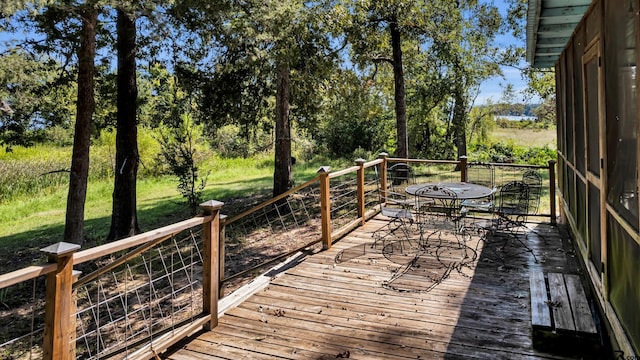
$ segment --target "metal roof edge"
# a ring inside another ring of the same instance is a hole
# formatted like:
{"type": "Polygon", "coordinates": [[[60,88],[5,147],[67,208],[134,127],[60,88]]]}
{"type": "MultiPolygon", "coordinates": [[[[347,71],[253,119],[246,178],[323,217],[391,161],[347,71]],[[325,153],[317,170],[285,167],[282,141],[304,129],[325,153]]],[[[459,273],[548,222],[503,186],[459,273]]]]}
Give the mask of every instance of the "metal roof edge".
{"type": "Polygon", "coordinates": [[[527,18],[526,35],[526,61],[529,62],[532,67],[534,67],[535,56],[537,41],[537,35],[538,27],[540,19],[540,11],[541,7],[540,0],[528,0],[527,18]]]}

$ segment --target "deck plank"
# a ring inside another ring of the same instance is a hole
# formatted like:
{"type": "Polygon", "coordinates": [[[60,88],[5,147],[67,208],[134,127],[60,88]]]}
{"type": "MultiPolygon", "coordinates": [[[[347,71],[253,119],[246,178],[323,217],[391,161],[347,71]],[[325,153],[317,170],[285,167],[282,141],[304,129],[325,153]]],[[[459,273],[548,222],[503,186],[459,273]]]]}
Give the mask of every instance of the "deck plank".
{"type": "Polygon", "coordinates": [[[591,311],[583,288],[581,284],[579,276],[568,274],[564,275],[568,293],[575,324],[576,331],[589,334],[597,334],[597,332],[591,311]]]}
{"type": "Polygon", "coordinates": [[[559,273],[549,273],[548,275],[550,299],[553,306],[551,306],[556,329],[569,331],[571,332],[575,331],[575,327],[565,284],[563,274],[559,273]]]}
{"type": "Polygon", "coordinates": [[[410,268],[406,266],[416,254],[383,254],[382,245],[372,248],[374,240],[371,234],[386,223],[382,217],[376,217],[335,243],[331,249],[316,253],[272,280],[268,286],[258,291],[236,307],[229,309],[219,320],[219,326],[211,331],[198,334],[195,339],[165,357],[173,360],[242,358],[331,359],[341,358],[402,360],[407,359],[567,359],[562,356],[534,349],[531,337],[531,305],[529,299],[529,275],[531,271],[548,271],[566,266],[565,252],[560,251],[563,240],[553,227],[541,224],[537,229],[544,237],[530,236],[527,243],[544,261],[535,264],[530,253],[516,252],[503,263],[494,260],[483,242],[473,239],[467,244],[476,251],[468,254],[477,258],[468,266],[459,266],[460,255],[442,244],[435,248],[439,254],[421,254],[410,268]],[[385,286],[391,279],[396,288],[385,286]],[[434,286],[429,282],[438,279],[434,286]]]}
{"type": "Polygon", "coordinates": [[[551,329],[551,317],[548,303],[549,299],[547,292],[547,288],[545,281],[544,273],[540,271],[532,271],[531,274],[530,286],[531,290],[531,302],[532,326],[544,329],[551,329]]]}

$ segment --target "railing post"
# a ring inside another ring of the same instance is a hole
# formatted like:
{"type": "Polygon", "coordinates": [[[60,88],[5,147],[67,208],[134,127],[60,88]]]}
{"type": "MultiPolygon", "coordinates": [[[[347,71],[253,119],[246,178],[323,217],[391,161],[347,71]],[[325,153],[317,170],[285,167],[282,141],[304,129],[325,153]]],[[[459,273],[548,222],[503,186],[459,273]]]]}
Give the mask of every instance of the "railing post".
{"type": "Polygon", "coordinates": [[[224,203],[215,200],[211,200],[201,204],[200,206],[205,216],[212,216],[212,221],[203,224],[203,273],[202,277],[203,287],[203,313],[211,316],[210,321],[204,325],[205,330],[210,330],[214,328],[218,325],[219,276],[219,248],[220,226],[220,209],[224,203]]]}
{"type": "Polygon", "coordinates": [[[387,184],[387,161],[388,153],[379,153],[379,158],[383,160],[381,164],[380,165],[380,176],[379,180],[380,186],[379,192],[380,190],[380,197],[381,199],[385,199],[387,198],[386,194],[387,184]]]}
{"type": "Polygon", "coordinates": [[[460,156],[459,159],[460,168],[461,176],[461,181],[463,182],[467,182],[468,178],[467,171],[468,158],[465,156],[460,156]]]}
{"type": "Polygon", "coordinates": [[[556,223],[556,187],[555,183],[556,181],[555,170],[556,160],[548,160],[549,168],[549,183],[550,201],[551,223],[555,225],[556,223]]]}
{"type": "Polygon", "coordinates": [[[223,214],[220,214],[219,247],[218,245],[219,257],[218,255],[219,261],[218,267],[219,277],[218,285],[219,291],[219,298],[223,298],[225,296],[224,293],[223,283],[225,271],[225,236],[226,222],[227,216],[223,214]]]}
{"type": "Polygon", "coordinates": [[[73,324],[72,317],[76,317],[73,311],[75,307],[73,295],[73,253],[80,249],[80,245],[62,242],[40,249],[47,254],[49,262],[58,264],[55,272],[47,274],[46,283],[45,314],[43,354],[43,358],[47,360],[56,359],[56,360],[71,359],[75,352],[71,346],[72,340],[75,336],[75,327],[71,328],[73,324]]]}
{"type": "Polygon", "coordinates": [[[360,158],[355,160],[356,165],[359,166],[357,174],[357,190],[358,212],[358,216],[361,221],[361,225],[364,226],[365,224],[365,188],[364,190],[365,184],[365,170],[364,165],[367,160],[360,158]]]}
{"type": "Polygon", "coordinates": [[[330,249],[332,241],[331,234],[330,191],[329,175],[330,167],[324,166],[319,169],[318,173],[320,176],[320,192],[321,224],[323,248],[325,250],[330,249]]]}

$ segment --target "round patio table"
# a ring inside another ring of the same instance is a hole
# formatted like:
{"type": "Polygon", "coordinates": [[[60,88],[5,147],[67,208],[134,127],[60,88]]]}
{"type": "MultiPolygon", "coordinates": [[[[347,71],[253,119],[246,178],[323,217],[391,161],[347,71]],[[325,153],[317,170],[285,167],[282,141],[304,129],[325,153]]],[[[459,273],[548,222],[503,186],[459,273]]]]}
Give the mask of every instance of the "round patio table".
{"type": "Polygon", "coordinates": [[[426,196],[430,198],[439,199],[452,199],[451,193],[455,194],[457,199],[461,200],[472,199],[478,199],[488,197],[494,194],[496,190],[485,186],[471,183],[461,182],[437,182],[433,183],[425,183],[406,186],[405,192],[411,195],[426,196]],[[430,187],[429,191],[419,191],[422,189],[426,189],[430,187]]]}

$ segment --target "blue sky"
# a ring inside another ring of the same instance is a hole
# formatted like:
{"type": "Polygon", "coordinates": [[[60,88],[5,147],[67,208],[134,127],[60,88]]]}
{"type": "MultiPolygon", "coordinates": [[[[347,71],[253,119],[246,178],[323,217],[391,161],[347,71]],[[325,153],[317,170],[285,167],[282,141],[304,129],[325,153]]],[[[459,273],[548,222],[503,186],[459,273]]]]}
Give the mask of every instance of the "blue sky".
{"type": "MultiPolygon", "coordinates": [[[[503,94],[504,88],[508,83],[512,84],[516,93],[521,94],[523,90],[527,87],[526,81],[522,79],[520,70],[508,67],[501,67],[504,74],[504,78],[500,77],[495,77],[486,81],[481,85],[479,94],[475,103],[477,105],[485,104],[490,99],[495,103],[501,99],[503,94]]],[[[524,101],[523,96],[519,96],[515,99],[519,101],[524,101]]]]}
{"type": "MultiPolygon", "coordinates": [[[[499,101],[502,97],[504,87],[508,84],[512,84],[517,94],[521,94],[527,87],[526,81],[522,79],[521,70],[511,67],[501,67],[504,77],[495,77],[486,81],[481,85],[479,94],[475,103],[477,105],[485,104],[490,99],[494,102],[499,101]]],[[[497,40],[499,46],[507,46],[515,44],[524,48],[525,44],[524,39],[517,39],[510,35],[502,35],[497,40]]],[[[493,2],[499,9],[502,15],[506,16],[507,9],[508,7],[504,0],[494,0],[493,2]]],[[[516,100],[521,101],[525,101],[522,95],[519,95],[516,100]]],[[[521,68],[526,67],[526,63],[523,61],[521,68]]],[[[533,99],[528,102],[536,102],[540,99],[533,99]]]]}

